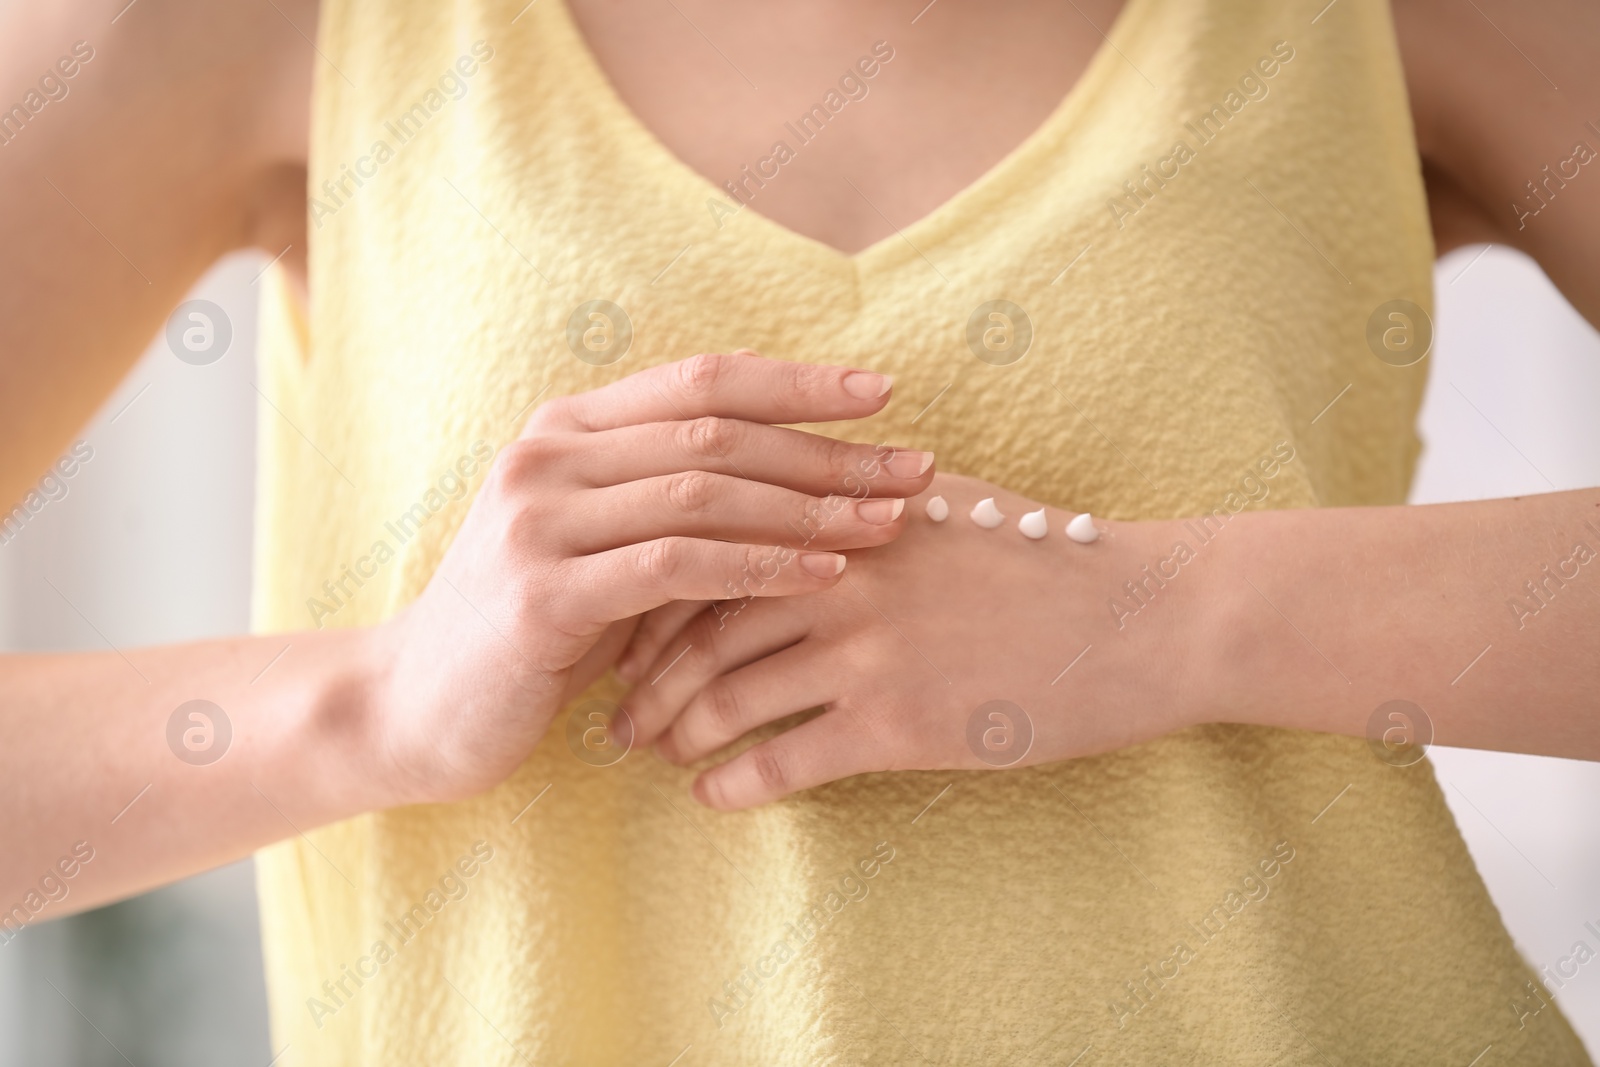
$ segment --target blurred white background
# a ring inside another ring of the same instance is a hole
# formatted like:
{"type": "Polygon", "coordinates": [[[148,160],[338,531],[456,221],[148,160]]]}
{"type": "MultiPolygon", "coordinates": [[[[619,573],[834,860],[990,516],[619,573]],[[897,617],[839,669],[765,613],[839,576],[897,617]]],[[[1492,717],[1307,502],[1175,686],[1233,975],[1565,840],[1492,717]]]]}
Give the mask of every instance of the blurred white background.
{"type": "MultiPolygon", "coordinates": [[[[220,304],[233,320],[234,346],[220,362],[201,368],[180,363],[158,342],[82,436],[96,451],[63,500],[47,507],[15,542],[0,548],[0,650],[104,648],[103,637],[121,648],[237,632],[247,629],[255,423],[254,342],[258,274],[266,259],[243,254],[220,263],[191,294],[220,304]]],[[[0,1067],[139,1064],[265,1067],[273,1055],[268,1042],[252,873],[244,862],[109,908],[30,929],[0,950],[0,1067]]],[[[1530,261],[1502,247],[1455,252],[1437,268],[1438,324],[1431,383],[1420,425],[1427,447],[1413,494],[1417,503],[1600,486],[1600,337],[1572,310],[1530,261]]],[[[1535,969],[1566,956],[1600,911],[1600,764],[1436,748],[1431,755],[1459,825],[1511,932],[1535,969]]],[[[1559,1002],[1592,1050],[1600,1051],[1600,968],[1585,968],[1557,994],[1559,1002]]]]}

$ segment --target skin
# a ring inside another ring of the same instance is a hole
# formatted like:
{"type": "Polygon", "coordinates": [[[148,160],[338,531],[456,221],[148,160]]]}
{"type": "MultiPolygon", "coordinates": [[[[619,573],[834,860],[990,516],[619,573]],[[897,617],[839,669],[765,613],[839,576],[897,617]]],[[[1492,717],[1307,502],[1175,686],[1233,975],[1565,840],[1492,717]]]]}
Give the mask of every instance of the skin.
{"type": "MultiPolygon", "coordinates": [[[[1173,523],[1108,524],[1092,547],[976,529],[961,514],[989,494],[1013,517],[1031,506],[999,487],[934,473],[922,453],[877,468],[869,495],[916,502],[886,523],[861,513],[845,474],[874,458],[772,424],[866,417],[883,406],[886,382],[858,378],[868,397],[845,391],[848,372],[732,356],[687,361],[590,395],[547,403],[493,464],[439,573],[419,601],[380,627],[295,635],[294,652],[251,686],[283,638],[242,638],[128,652],[147,686],[114,654],[0,657],[0,799],[7,811],[0,901],[19,900],[68,847],[150,785],[51,916],[65,914],[214,866],[298,831],[385,806],[468,797],[499,782],[535,744],[556,709],[628,648],[621,671],[642,685],[629,702],[641,736],[673,760],[702,760],[755,726],[819,704],[822,715],[706,772],[696,787],[705,803],[735,809],[862,770],[981,766],[964,742],[971,708],[997,696],[1033,709],[1032,763],[1114,748],[1199,722],[1238,721],[1364,735],[1372,707],[1400,693],[1428,708],[1441,742],[1600,759],[1587,664],[1600,634],[1600,586],[1575,579],[1532,619],[1514,619],[1504,604],[1547,563],[1558,566],[1600,511],[1595,491],[1436,507],[1245,513],[1125,628],[1059,605],[1095,602],[1171,550],[1173,523]],[[781,522],[824,511],[831,517],[814,549],[848,552],[848,582],[785,564],[731,620],[707,614],[706,600],[782,544],[781,522]],[[195,776],[165,748],[167,716],[194,692],[211,693],[234,720],[231,756],[195,776]],[[952,501],[955,519],[936,529],[919,504],[936,490],[952,501]],[[655,686],[652,668],[689,643],[696,649],[655,686]],[[1466,687],[1449,682],[1489,642],[1466,687]],[[694,421],[659,406],[657,388],[694,421]]],[[[200,273],[227,250],[254,246],[278,255],[305,295],[305,178],[316,5],[81,0],[59,5],[14,5],[0,16],[0,101],[18,100],[80,38],[97,50],[58,100],[0,153],[0,455],[0,499],[19,499],[113,388],[200,273]]],[[[894,76],[873,86],[874,102],[805,153],[753,205],[785,226],[848,252],[885,238],[970,184],[1038,126],[1084,69],[1117,3],[974,5],[944,0],[908,28],[907,4],[827,1],[799,7],[574,0],[575,16],[621,96],[679,157],[718,182],[767,150],[771,131],[876,38],[897,42],[894,76]],[[721,49],[761,76],[759,93],[710,51],[696,26],[715,26],[721,49]]],[[[1527,250],[1591,321],[1600,321],[1600,181],[1575,181],[1522,229],[1510,205],[1600,117],[1600,14],[1574,1],[1521,10],[1497,1],[1396,0],[1396,16],[1439,248],[1488,239],[1527,250]]]]}
{"type": "MultiPolygon", "coordinates": [[[[817,706],[825,712],[706,769],[693,787],[697,800],[723,811],[744,808],[856,773],[909,769],[985,769],[993,765],[968,745],[968,721],[980,706],[1001,699],[1024,709],[984,725],[1032,732],[1026,753],[993,742],[991,760],[1020,767],[1109,751],[1201,723],[1231,722],[1367,736],[1373,710],[1399,696],[1426,710],[1440,743],[1600,760],[1592,690],[1600,588],[1571,556],[1577,540],[1600,552],[1600,512],[1593,492],[1428,507],[1241,512],[1203,540],[1183,522],[1096,522],[1102,537],[1086,547],[1062,536],[1071,513],[1046,508],[1052,535],[1035,542],[1015,531],[1016,518],[1040,506],[980,480],[940,473],[930,490],[950,502],[951,519],[937,525],[913,501],[910,527],[892,546],[852,555],[847,581],[813,597],[705,607],[667,606],[647,618],[621,662],[620,674],[638,685],[624,700],[641,742],[675,764],[696,764],[754,729],[817,706]],[[1563,563],[1572,577],[1537,611],[1513,612],[1506,600],[1563,563]],[[965,517],[975,503],[991,495],[1009,520],[997,530],[983,530],[965,517]],[[1113,614],[1106,604],[1128,605],[1128,582],[1141,583],[1142,609],[1113,614]],[[1180,540],[1194,552],[1186,562],[1173,549],[1180,540]]],[[[1408,724],[1385,718],[1381,731],[1408,724]]]]}

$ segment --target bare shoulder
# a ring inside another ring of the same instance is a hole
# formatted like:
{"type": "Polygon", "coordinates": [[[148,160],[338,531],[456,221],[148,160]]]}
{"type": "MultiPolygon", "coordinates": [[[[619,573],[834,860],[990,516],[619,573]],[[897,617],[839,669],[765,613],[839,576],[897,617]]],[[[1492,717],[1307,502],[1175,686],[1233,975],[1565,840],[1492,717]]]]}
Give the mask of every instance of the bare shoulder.
{"type": "Polygon", "coordinates": [[[197,0],[77,0],[65,4],[12,5],[0,13],[0,146],[17,161],[72,167],[80,180],[90,177],[70,150],[95,150],[103,170],[125,184],[144,171],[172,174],[205,166],[214,182],[234,187],[254,170],[306,161],[309,105],[318,6],[315,0],[274,0],[258,3],[215,3],[197,0]]]}
{"type": "Polygon", "coordinates": [[[1440,251],[1476,240],[1511,244],[1533,255],[1590,321],[1600,321],[1600,64],[1600,7],[1591,0],[1546,0],[1520,4],[1509,0],[1391,0],[1440,251]]]}
{"type": "Polygon", "coordinates": [[[285,263],[304,253],[305,178],[317,8],[312,0],[60,0],[0,6],[0,248],[0,405],[0,500],[7,501],[43,467],[117,382],[194,280],[218,257],[238,247],[295,245],[285,263]]]}

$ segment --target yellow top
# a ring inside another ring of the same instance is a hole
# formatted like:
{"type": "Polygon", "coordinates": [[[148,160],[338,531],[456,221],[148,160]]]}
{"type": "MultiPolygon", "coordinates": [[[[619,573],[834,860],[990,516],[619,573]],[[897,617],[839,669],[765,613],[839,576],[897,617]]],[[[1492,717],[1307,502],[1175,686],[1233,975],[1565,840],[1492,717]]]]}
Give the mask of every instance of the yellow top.
{"type": "MultiPolygon", "coordinates": [[[[256,621],[265,630],[377,623],[421,592],[467,508],[454,474],[515,436],[534,399],[591,389],[658,361],[749,345],[775,357],[872,367],[897,376],[896,398],[882,416],[836,433],[936,450],[942,469],[984,477],[1052,505],[1121,519],[1403,500],[1418,447],[1412,428],[1427,364],[1373,355],[1368,322],[1390,300],[1431,308],[1432,242],[1387,2],[1268,0],[1131,0],[1081,81],[1035,134],[976,183],[900,234],[849,257],[763,218],[675,159],[620,103],[560,0],[386,3],[324,2],[314,121],[310,320],[273,288],[265,315],[262,428],[256,621]]],[[[1018,771],[865,775],[743,814],[716,815],[688,799],[689,774],[639,752],[605,768],[576,758],[563,719],[510,781],[475,801],[373,814],[277,845],[259,856],[266,961],[280,1064],[772,1065],[837,1063],[1466,1064],[1492,1043],[1494,1062],[1588,1063],[1558,1009],[1542,1006],[1459,837],[1428,765],[1388,766],[1362,740],[1248,727],[1201,727],[1111,755],[1018,771]]]]}

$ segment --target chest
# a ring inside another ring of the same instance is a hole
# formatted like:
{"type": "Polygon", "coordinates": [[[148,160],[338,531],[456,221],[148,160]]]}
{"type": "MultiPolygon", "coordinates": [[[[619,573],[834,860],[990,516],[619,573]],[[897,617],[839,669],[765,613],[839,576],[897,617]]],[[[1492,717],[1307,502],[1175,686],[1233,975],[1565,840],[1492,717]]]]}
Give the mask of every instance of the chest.
{"type": "Polygon", "coordinates": [[[1085,0],[1074,6],[1033,0],[997,5],[963,4],[948,0],[927,5],[828,2],[798,5],[750,5],[718,0],[680,0],[675,4],[630,0],[570,0],[574,20],[621,100],[674,155],[719,187],[733,186],[752,209],[842,252],[853,253],[923,217],[970,185],[1039,127],[1082,75],[1122,5],[1121,0],[1085,0]]]}
{"type": "MultiPolygon", "coordinates": [[[[540,3],[491,43],[480,26],[509,24],[516,8],[489,4],[470,21],[441,7],[425,30],[365,4],[346,6],[328,39],[330,55],[361,87],[324,81],[313,182],[373,174],[323,213],[311,239],[315,300],[301,410],[285,412],[313,438],[348,434],[364,458],[351,478],[361,484],[460,454],[461,444],[511,433],[536,399],[592,389],[652,363],[749,345],[774,358],[862,365],[897,376],[896,404],[871,422],[822,431],[938,451],[942,468],[985,478],[1034,498],[1123,518],[1208,511],[1278,441],[1295,443],[1306,478],[1286,503],[1392,501],[1403,493],[1414,445],[1409,431],[1425,362],[1399,369],[1374,356],[1364,334],[1374,309],[1398,298],[1428,304],[1429,256],[1416,162],[1381,8],[1371,0],[1332,37],[1312,38],[1273,2],[1130,0],[1078,79],[1036,97],[1049,111],[1037,125],[989,92],[940,127],[970,133],[986,109],[1014,124],[992,165],[973,161],[958,133],[912,157],[902,125],[876,116],[919,28],[951,2],[940,0],[919,21],[771,80],[738,34],[680,2],[710,73],[667,70],[621,99],[631,71],[624,52],[608,72],[564,4],[540,3]],[[796,154],[734,197],[716,175],[757,171],[771,140],[787,140],[796,154]],[[458,70],[466,49],[477,48],[455,94],[434,94],[418,72],[458,70]],[[717,105],[710,85],[747,78],[738,107],[717,105]],[[675,148],[671,126],[650,124],[653,112],[693,119],[675,148]],[[966,185],[941,168],[964,159],[979,175],[966,185]],[[812,99],[828,117],[803,137],[812,99]],[[406,41],[405,55],[373,52],[380,41],[406,41]],[[1365,80],[1350,82],[1349,56],[1361,57],[1365,80]],[[909,190],[933,188],[920,215],[909,190]],[[374,143],[396,145],[379,163],[374,143]]],[[[959,103],[941,87],[920,102],[959,103]]],[[[689,50],[675,41],[656,50],[669,58],[689,50]]]]}

